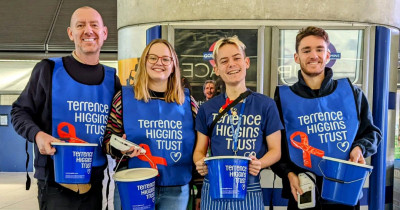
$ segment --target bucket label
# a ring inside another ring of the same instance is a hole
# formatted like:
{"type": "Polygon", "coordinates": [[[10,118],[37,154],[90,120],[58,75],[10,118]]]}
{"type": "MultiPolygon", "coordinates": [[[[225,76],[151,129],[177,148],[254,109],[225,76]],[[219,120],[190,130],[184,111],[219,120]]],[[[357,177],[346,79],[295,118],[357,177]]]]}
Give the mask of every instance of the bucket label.
{"type": "Polygon", "coordinates": [[[133,196],[135,200],[130,200],[131,204],[131,209],[140,210],[154,209],[155,195],[155,181],[150,182],[152,183],[147,183],[135,186],[137,187],[137,193],[140,193],[140,195],[135,193],[136,195],[133,196]]]}
{"type": "Polygon", "coordinates": [[[227,173],[228,172],[230,179],[231,177],[234,181],[233,186],[231,187],[224,187],[223,189],[223,193],[226,194],[236,194],[238,193],[240,188],[239,187],[240,183],[242,185],[243,191],[246,187],[247,175],[248,168],[247,166],[235,165],[225,165],[225,169],[227,173]]]}
{"type": "Polygon", "coordinates": [[[80,162],[82,170],[83,169],[88,169],[88,174],[90,174],[90,171],[92,162],[93,152],[75,151],[73,151],[73,156],[75,159],[75,163],[79,164],[80,162]]]}
{"type": "MultiPolygon", "coordinates": [[[[260,128],[262,125],[262,118],[260,114],[255,115],[251,114],[243,114],[242,117],[241,127],[239,131],[238,138],[238,150],[244,152],[238,153],[242,155],[242,153],[249,154],[258,150],[256,149],[261,147],[260,143],[256,141],[262,136],[262,132],[260,128]]],[[[226,142],[226,150],[232,151],[233,147],[233,133],[230,120],[229,115],[225,114],[218,122],[215,127],[215,135],[217,136],[226,142]]],[[[238,124],[239,118],[238,111],[236,107],[231,108],[232,116],[232,124],[236,126],[238,124]]],[[[213,113],[213,119],[220,113],[213,113]]]]}
{"type": "Polygon", "coordinates": [[[153,182],[141,185],[138,185],[137,188],[140,192],[140,193],[142,196],[146,196],[146,199],[154,199],[155,195],[155,181],[153,181],[153,182]]]}

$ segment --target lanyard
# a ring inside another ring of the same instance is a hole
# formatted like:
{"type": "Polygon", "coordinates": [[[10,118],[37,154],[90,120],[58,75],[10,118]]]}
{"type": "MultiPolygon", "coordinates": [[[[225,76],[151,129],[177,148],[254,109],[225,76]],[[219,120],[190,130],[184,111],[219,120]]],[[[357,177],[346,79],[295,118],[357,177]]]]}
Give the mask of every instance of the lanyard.
{"type": "Polygon", "coordinates": [[[231,110],[229,110],[229,118],[232,130],[233,136],[233,148],[232,148],[235,154],[235,156],[237,155],[238,145],[238,137],[239,131],[241,124],[242,119],[242,115],[244,111],[246,99],[244,99],[242,104],[241,107],[240,113],[239,115],[239,119],[235,130],[233,123],[233,119],[231,110]]]}

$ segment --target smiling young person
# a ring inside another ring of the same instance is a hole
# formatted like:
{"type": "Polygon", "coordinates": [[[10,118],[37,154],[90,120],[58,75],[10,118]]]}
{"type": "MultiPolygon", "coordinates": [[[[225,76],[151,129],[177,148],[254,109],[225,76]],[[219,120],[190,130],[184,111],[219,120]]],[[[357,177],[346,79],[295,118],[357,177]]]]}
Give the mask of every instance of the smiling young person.
{"type": "Polygon", "coordinates": [[[103,172],[107,164],[106,157],[99,144],[94,154],[90,184],[78,185],[74,184],[62,185],[55,183],[54,178],[53,160],[51,156],[57,151],[51,146],[51,142],[59,142],[57,130],[58,123],[67,122],[75,127],[77,137],[91,143],[99,143],[103,137],[103,132],[106,122],[87,122],[75,119],[75,114],[88,116],[94,114],[107,118],[111,101],[115,91],[121,89],[121,85],[116,75],[115,69],[99,64],[100,51],[108,34],[107,28],[104,24],[101,15],[94,9],[90,7],[81,7],[74,11],[71,17],[70,25],[67,30],[68,36],[75,44],[75,49],[70,56],[56,58],[44,59],[35,66],[29,81],[26,87],[17,100],[13,103],[11,112],[13,126],[18,133],[29,141],[34,143],[35,161],[34,159],[35,175],[38,180],[38,197],[40,209],[102,209],[102,181],[104,177],[103,172]],[[77,104],[91,103],[106,107],[99,113],[91,113],[79,107],[70,108],[72,103],[77,104]],[[95,131],[88,131],[85,126],[96,127],[95,131]]]}
{"type": "MultiPolygon", "coordinates": [[[[365,164],[365,157],[370,156],[376,152],[378,142],[382,139],[381,132],[373,123],[367,99],[360,88],[352,85],[348,79],[333,80],[333,70],[325,66],[330,56],[328,49],[330,43],[327,32],[321,28],[311,26],[299,31],[296,37],[296,52],[294,56],[295,62],[301,65],[298,75],[298,82],[289,87],[285,86],[277,87],[275,97],[285,130],[282,135],[282,159],[271,168],[282,178],[283,186],[282,197],[289,198],[288,209],[297,209],[297,194],[303,193],[299,185],[298,173],[311,172],[317,175],[316,184],[318,188],[317,192],[321,193],[322,177],[318,165],[323,155],[340,159],[348,160],[358,163],[365,164]],[[298,147],[296,142],[307,144],[321,153],[311,153],[309,159],[302,155],[309,151],[304,151],[298,147]]],[[[315,209],[359,209],[359,204],[354,207],[341,205],[325,201],[317,194],[315,209]]]]}
{"type": "MultiPolygon", "coordinates": [[[[192,165],[191,158],[195,141],[194,124],[194,118],[197,111],[197,104],[191,96],[188,90],[182,88],[178,59],[175,51],[168,41],[161,39],[156,39],[147,45],[142,54],[139,63],[139,67],[135,75],[134,86],[126,86],[114,96],[112,108],[106,129],[104,141],[104,149],[121,163],[118,170],[122,170],[127,168],[148,167],[152,166],[149,160],[140,154],[140,150],[133,147],[127,151],[119,151],[112,147],[109,142],[111,134],[122,136],[146,149],[146,154],[157,166],[159,174],[156,180],[156,209],[186,209],[189,197],[189,188],[188,184],[192,177],[192,165]],[[131,152],[128,159],[120,159],[126,152],[131,152]]],[[[117,189],[114,198],[115,209],[121,209],[117,189]]]]}
{"type": "Polygon", "coordinates": [[[264,168],[268,167],[276,162],[280,159],[280,138],[282,126],[275,102],[270,98],[258,93],[252,92],[246,98],[236,105],[221,118],[211,131],[211,125],[215,117],[221,109],[225,109],[226,105],[248,90],[245,83],[246,72],[250,65],[250,60],[245,53],[245,46],[236,36],[219,39],[215,45],[213,55],[216,65],[214,69],[216,75],[220,76],[226,85],[226,93],[214,97],[200,107],[196,119],[197,141],[193,155],[193,159],[197,170],[202,176],[206,176],[202,190],[201,205],[201,209],[264,209],[263,198],[260,183],[259,172],[264,168]],[[209,193],[208,169],[204,162],[207,151],[210,146],[212,156],[230,156],[234,155],[250,157],[248,186],[245,200],[241,201],[227,200],[212,200],[209,193]],[[232,125],[234,130],[241,131],[241,135],[232,135],[233,132],[228,132],[232,125]],[[230,124],[232,118],[240,122],[230,124]],[[233,148],[233,142],[238,142],[237,147],[233,148]]]}

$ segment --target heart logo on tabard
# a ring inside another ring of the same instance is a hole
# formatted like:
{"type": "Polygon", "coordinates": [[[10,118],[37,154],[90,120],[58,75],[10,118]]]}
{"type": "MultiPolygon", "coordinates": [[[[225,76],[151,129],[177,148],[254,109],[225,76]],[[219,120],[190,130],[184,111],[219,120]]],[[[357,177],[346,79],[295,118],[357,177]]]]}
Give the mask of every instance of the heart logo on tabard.
{"type": "Polygon", "coordinates": [[[345,141],[346,142],[338,142],[337,145],[338,149],[342,151],[342,152],[346,152],[348,150],[349,146],[349,142],[345,141]]]}
{"type": "Polygon", "coordinates": [[[180,159],[182,155],[181,152],[171,152],[170,155],[171,159],[175,162],[178,162],[180,159]]]}

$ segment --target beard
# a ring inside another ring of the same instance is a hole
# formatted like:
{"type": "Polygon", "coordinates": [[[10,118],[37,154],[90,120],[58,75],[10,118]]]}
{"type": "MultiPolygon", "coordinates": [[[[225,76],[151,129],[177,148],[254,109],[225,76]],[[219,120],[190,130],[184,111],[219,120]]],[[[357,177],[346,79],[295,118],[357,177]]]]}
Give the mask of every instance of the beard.
{"type": "Polygon", "coordinates": [[[304,71],[302,68],[302,72],[306,75],[310,77],[315,77],[321,75],[322,72],[323,74],[323,71],[318,73],[314,72],[312,72],[304,71]]]}
{"type": "Polygon", "coordinates": [[[320,75],[324,73],[325,67],[325,65],[321,66],[321,70],[317,71],[308,71],[306,67],[304,66],[306,65],[300,64],[301,70],[303,73],[309,77],[315,77],[320,75]]]}

